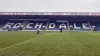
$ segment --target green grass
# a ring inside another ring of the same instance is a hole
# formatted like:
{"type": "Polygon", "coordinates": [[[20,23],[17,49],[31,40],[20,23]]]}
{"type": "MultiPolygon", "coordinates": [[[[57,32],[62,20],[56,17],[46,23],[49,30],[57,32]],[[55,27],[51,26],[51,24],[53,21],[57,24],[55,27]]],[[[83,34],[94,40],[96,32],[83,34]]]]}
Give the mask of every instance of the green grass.
{"type": "Polygon", "coordinates": [[[0,56],[100,56],[100,32],[65,32],[61,33],[57,32],[41,32],[39,35],[34,32],[25,32],[17,31],[19,32],[13,31],[11,32],[0,32],[0,56]],[[19,43],[21,44],[18,44],[19,43]]]}

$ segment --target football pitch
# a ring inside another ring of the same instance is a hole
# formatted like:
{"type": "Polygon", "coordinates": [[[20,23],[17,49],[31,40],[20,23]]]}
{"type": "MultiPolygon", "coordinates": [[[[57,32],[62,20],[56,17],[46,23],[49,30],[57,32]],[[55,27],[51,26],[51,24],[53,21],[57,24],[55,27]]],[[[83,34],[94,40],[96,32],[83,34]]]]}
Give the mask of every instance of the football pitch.
{"type": "Polygon", "coordinates": [[[36,34],[36,32],[20,31],[16,32],[18,31],[13,31],[9,32],[5,31],[6,32],[0,32],[0,56],[100,56],[100,32],[61,32],[63,33],[57,32],[40,32],[40,34],[36,34]]]}

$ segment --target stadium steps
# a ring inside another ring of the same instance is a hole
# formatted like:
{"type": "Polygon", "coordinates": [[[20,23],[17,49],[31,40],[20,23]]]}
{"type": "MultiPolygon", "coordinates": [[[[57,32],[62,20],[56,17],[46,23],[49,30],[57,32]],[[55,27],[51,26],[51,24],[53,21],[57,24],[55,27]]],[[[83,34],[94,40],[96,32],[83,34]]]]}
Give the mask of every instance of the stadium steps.
{"type": "Polygon", "coordinates": [[[28,21],[24,21],[22,24],[23,26],[23,30],[26,28],[29,22],[28,21]]]}
{"type": "Polygon", "coordinates": [[[93,29],[89,21],[88,23],[91,30],[92,32],[93,30],[93,29]]]}
{"type": "MultiPolygon", "coordinates": [[[[68,31],[70,31],[70,29],[69,22],[67,20],[68,31]]],[[[66,28],[66,30],[67,30],[67,29],[66,28]]]]}
{"type": "Polygon", "coordinates": [[[48,30],[49,23],[47,22],[45,31],[46,30],[48,30]]]}

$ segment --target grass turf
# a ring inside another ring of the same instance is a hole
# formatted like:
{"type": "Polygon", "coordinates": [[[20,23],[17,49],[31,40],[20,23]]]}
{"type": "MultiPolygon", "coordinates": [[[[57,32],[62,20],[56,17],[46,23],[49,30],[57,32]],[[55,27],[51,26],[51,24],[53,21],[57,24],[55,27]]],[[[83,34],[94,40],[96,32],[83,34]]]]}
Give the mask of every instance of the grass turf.
{"type": "Polygon", "coordinates": [[[13,31],[11,32],[0,32],[0,56],[100,56],[100,32],[65,32],[61,33],[57,32],[41,32],[39,35],[34,32],[26,32],[22,31],[24,32],[18,31],[19,32],[13,31]],[[27,41],[28,40],[30,41],[27,41]],[[18,44],[19,43],[21,44],[18,44]],[[16,45],[17,44],[19,45],[16,45]]]}

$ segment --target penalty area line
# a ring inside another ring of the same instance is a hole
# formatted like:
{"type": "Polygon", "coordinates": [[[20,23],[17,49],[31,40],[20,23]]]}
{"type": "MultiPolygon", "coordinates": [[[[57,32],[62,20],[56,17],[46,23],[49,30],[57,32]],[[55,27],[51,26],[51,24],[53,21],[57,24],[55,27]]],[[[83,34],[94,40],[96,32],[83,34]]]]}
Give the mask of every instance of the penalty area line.
{"type": "Polygon", "coordinates": [[[13,45],[0,49],[0,51],[2,51],[6,49],[7,49],[20,45],[28,42],[39,38],[52,34],[54,33],[47,33],[47,34],[39,36],[38,37],[27,40],[14,45],[13,45]]]}

